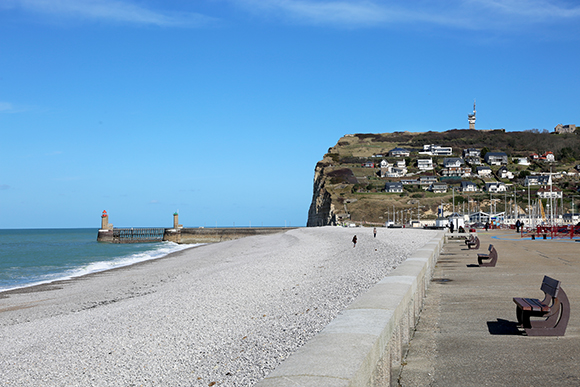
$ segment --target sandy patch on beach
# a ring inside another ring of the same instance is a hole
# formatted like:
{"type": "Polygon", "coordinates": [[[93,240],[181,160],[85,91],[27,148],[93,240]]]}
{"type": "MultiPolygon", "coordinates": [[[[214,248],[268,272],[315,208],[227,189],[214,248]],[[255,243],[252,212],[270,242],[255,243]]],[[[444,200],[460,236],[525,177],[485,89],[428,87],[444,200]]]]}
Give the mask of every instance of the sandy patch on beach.
{"type": "Polygon", "coordinates": [[[324,227],[295,229],[282,234],[258,236],[188,249],[164,258],[25,291],[4,293],[0,299],[0,385],[31,386],[207,386],[246,386],[255,384],[298,348],[322,329],[358,296],[385,276],[402,261],[434,236],[433,231],[405,229],[381,229],[373,239],[372,229],[324,227]],[[355,233],[359,239],[354,249],[351,240],[355,233]]]}

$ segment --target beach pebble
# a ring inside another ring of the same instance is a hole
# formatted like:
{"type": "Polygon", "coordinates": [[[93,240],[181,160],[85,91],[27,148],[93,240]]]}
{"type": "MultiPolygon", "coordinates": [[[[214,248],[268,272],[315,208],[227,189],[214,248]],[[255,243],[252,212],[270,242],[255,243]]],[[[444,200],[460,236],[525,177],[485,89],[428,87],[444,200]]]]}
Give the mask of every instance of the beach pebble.
{"type": "Polygon", "coordinates": [[[282,234],[259,236],[193,248],[150,262],[88,276],[28,292],[13,292],[0,295],[0,382],[1,386],[251,386],[264,377],[321,330],[355,299],[383,278],[402,261],[434,236],[432,230],[379,228],[375,239],[371,228],[320,227],[295,229],[282,234]],[[355,248],[351,241],[354,233],[359,238],[355,248]]]}

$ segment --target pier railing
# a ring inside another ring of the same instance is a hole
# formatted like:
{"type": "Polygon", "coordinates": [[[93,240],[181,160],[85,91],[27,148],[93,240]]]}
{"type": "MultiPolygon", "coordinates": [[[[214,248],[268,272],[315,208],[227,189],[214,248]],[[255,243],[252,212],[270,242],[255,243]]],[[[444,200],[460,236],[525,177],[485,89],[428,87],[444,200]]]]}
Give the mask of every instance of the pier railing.
{"type": "Polygon", "coordinates": [[[163,241],[165,230],[164,228],[113,228],[113,243],[136,243],[155,242],[159,242],[163,241]]]}

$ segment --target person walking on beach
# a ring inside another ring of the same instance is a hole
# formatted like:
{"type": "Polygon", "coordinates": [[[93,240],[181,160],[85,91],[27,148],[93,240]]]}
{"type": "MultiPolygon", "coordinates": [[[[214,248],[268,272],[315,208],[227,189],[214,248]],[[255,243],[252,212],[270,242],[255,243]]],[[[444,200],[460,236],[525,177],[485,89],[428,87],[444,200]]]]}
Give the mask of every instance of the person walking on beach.
{"type": "Polygon", "coordinates": [[[373,233],[375,239],[376,237],[377,231],[376,226],[373,230],[373,233]]]}
{"type": "Polygon", "coordinates": [[[355,234],[352,240],[353,244],[353,248],[356,247],[357,240],[357,236],[355,234]]]}

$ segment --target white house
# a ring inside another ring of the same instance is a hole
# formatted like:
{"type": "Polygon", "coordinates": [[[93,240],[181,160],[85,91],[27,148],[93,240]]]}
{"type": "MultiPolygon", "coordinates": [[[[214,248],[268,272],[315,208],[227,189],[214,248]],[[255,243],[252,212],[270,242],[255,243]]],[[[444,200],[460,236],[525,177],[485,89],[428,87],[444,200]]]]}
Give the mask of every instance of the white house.
{"type": "Polygon", "coordinates": [[[401,182],[389,182],[385,183],[385,192],[390,193],[402,193],[403,191],[403,186],[401,182]]]}
{"type": "Polygon", "coordinates": [[[424,151],[419,153],[424,154],[425,154],[437,156],[451,156],[452,154],[452,147],[443,147],[439,145],[430,144],[428,145],[424,145],[423,150],[424,151]]]}
{"type": "Polygon", "coordinates": [[[430,159],[417,159],[417,166],[420,170],[424,171],[429,170],[433,170],[433,165],[432,158],[428,158],[430,159]]]}
{"type": "Polygon", "coordinates": [[[546,199],[551,198],[555,199],[559,199],[562,198],[563,192],[557,187],[552,186],[551,191],[550,188],[540,188],[536,193],[536,194],[539,198],[546,199]]]}
{"type": "Polygon", "coordinates": [[[545,153],[539,158],[539,159],[545,162],[555,162],[555,157],[553,153],[554,152],[549,151],[545,153]]]}
{"type": "Polygon", "coordinates": [[[419,184],[422,185],[426,185],[430,186],[432,183],[437,182],[438,178],[436,176],[430,175],[426,175],[424,176],[420,176],[419,179],[419,184]]]}
{"type": "Polygon", "coordinates": [[[434,193],[446,193],[448,188],[448,186],[446,183],[436,182],[434,183],[432,183],[429,189],[431,191],[434,193]]]}
{"type": "Polygon", "coordinates": [[[382,160],[380,164],[380,168],[387,168],[391,165],[390,164],[388,161],[384,160],[382,160]]]}
{"type": "Polygon", "coordinates": [[[476,169],[476,174],[481,177],[484,177],[491,176],[492,172],[491,168],[487,166],[477,166],[476,169]]]}
{"type": "Polygon", "coordinates": [[[481,155],[481,150],[479,149],[473,148],[463,149],[463,157],[480,157],[481,155]]]}
{"type": "Polygon", "coordinates": [[[504,152],[489,152],[484,155],[485,162],[491,165],[498,165],[507,164],[508,162],[508,158],[506,153],[504,152]]]}
{"type": "Polygon", "coordinates": [[[503,166],[501,167],[500,167],[498,171],[498,175],[500,178],[509,179],[513,179],[514,177],[513,173],[506,168],[508,167],[503,166]]]}
{"type": "Polygon", "coordinates": [[[400,160],[395,163],[397,163],[397,167],[400,168],[406,168],[406,161],[404,160],[400,160]]]}
{"type": "Polygon", "coordinates": [[[529,166],[530,164],[530,163],[527,157],[518,157],[514,159],[514,162],[518,164],[519,165],[529,166]]]}
{"type": "Polygon", "coordinates": [[[462,158],[454,157],[450,158],[444,158],[444,160],[443,164],[444,168],[450,168],[457,167],[455,168],[461,167],[464,163],[462,158]]]}
{"type": "Polygon", "coordinates": [[[461,192],[477,192],[478,190],[478,188],[476,184],[472,182],[468,181],[462,181],[461,184],[461,189],[460,187],[461,192]]]}
{"type": "Polygon", "coordinates": [[[548,185],[549,183],[549,175],[527,175],[525,179],[524,185],[526,186],[543,185],[548,185]]]}
{"type": "Polygon", "coordinates": [[[389,151],[389,155],[392,157],[409,157],[410,155],[410,153],[407,149],[397,147],[389,151]]]}
{"type": "Polygon", "coordinates": [[[485,188],[486,191],[491,193],[504,192],[508,189],[507,188],[505,184],[501,182],[489,182],[491,183],[486,183],[485,188]]]}

